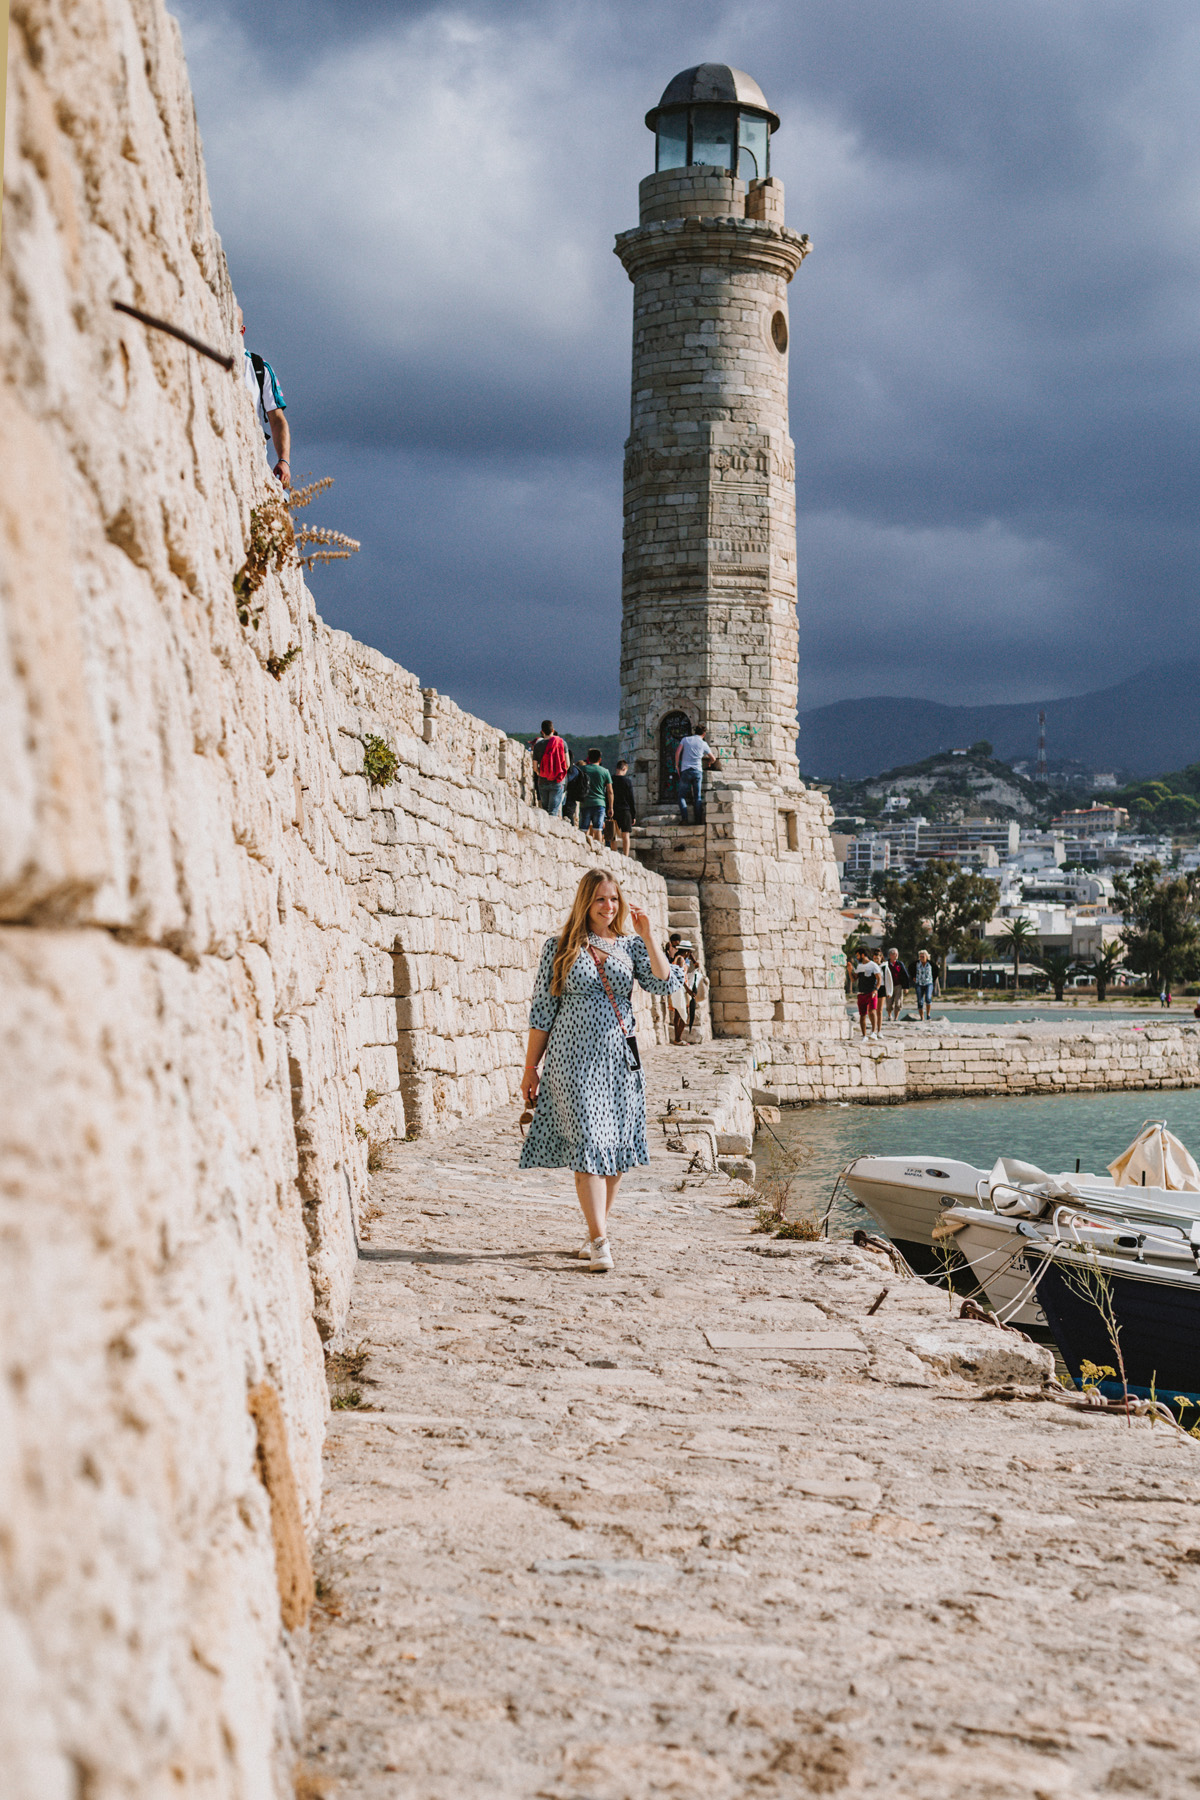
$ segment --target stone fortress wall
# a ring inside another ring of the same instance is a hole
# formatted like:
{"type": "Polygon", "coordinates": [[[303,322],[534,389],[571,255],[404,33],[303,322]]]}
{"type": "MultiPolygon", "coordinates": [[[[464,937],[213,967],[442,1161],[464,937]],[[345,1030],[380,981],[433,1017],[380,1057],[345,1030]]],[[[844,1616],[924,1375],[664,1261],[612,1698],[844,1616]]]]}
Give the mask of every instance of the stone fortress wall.
{"type": "MultiPolygon", "coordinates": [[[[528,756],[381,656],[322,625],[297,570],[268,577],[259,629],[239,625],[232,590],[257,504],[273,489],[241,379],[111,309],[120,298],[224,348],[235,345],[233,293],[212,219],[178,31],[158,0],[110,0],[94,8],[21,0],[12,9],[4,179],[0,384],[0,1314],[0,1763],[6,1800],[290,1794],[296,1707],[292,1657],[312,1594],[304,1536],[316,1513],[327,1398],[321,1351],[345,1319],[372,1139],[442,1129],[515,1094],[532,964],[592,857],[578,832],[531,807],[528,756]],[[361,772],[370,733],[398,756],[395,781],[372,788],[361,772]],[[299,654],[276,680],[266,664],[295,646],[299,654]]],[[[666,882],[622,861],[631,895],[667,930],[666,882]]]]}

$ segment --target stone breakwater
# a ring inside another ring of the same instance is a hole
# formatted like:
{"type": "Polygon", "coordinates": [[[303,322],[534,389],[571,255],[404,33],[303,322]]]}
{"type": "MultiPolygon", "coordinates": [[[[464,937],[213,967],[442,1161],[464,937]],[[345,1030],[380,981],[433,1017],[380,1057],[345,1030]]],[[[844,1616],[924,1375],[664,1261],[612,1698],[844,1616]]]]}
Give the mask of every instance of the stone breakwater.
{"type": "Polygon", "coordinates": [[[867,1104],[952,1096],[1086,1092],[1129,1089],[1152,1090],[1200,1086],[1200,1025],[1130,1026],[961,1026],[952,1030],[900,1026],[876,1042],[768,1038],[754,1045],[760,1081],[789,1103],[851,1100],[867,1104]]]}
{"type": "Polygon", "coordinates": [[[657,1121],[689,1106],[734,1122],[719,1090],[736,1071],[713,1045],[649,1058],[654,1163],[629,1175],[611,1226],[616,1271],[594,1277],[577,1260],[581,1222],[564,1174],[512,1171],[519,1138],[513,1107],[491,1129],[391,1147],[373,1184],[368,1238],[346,1332],[356,1374],[340,1386],[326,1451],[326,1499],[315,1551],[321,1582],[305,1691],[309,1789],[357,1800],[642,1800],[885,1794],[931,1800],[1093,1800],[1101,1794],[1192,1794],[1200,1737],[1189,1701],[1196,1680],[1200,1450],[1176,1431],[986,1395],[1008,1381],[1035,1395],[1051,1366],[1050,1352],[990,1325],[953,1318],[944,1293],[897,1277],[887,1259],[847,1243],[781,1243],[755,1234],[744,1184],[695,1167],[691,1148],[671,1149],[657,1121]]]}

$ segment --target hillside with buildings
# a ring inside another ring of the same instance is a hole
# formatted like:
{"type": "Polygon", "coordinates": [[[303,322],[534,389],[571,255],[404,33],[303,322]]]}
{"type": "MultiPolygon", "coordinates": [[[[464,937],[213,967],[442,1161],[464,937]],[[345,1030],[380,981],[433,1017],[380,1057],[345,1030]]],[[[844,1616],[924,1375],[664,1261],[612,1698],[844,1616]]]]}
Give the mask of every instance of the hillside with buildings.
{"type": "Polygon", "coordinates": [[[967,749],[942,752],[861,780],[837,780],[829,783],[829,795],[837,820],[867,823],[911,809],[923,812],[929,819],[948,824],[986,812],[991,817],[1032,822],[1059,810],[1063,792],[1019,774],[992,754],[992,746],[984,740],[967,749]]]}
{"type": "MultiPolygon", "coordinates": [[[[1176,832],[1159,823],[1153,793],[1137,812],[1115,799],[1047,811],[1047,790],[1014,775],[1009,783],[981,751],[956,760],[962,775],[940,757],[855,787],[840,783],[841,806],[834,833],[835,853],[843,872],[844,910],[848,925],[869,943],[879,942],[884,927],[881,899],[889,885],[914,878],[935,862],[982,876],[995,884],[995,905],[970,958],[949,963],[949,985],[1006,986],[1011,972],[1011,955],[984,946],[1007,935],[1014,920],[1024,920],[1031,933],[1030,955],[1066,954],[1080,975],[1119,938],[1124,922],[1115,901],[1115,878],[1148,860],[1188,874],[1200,867],[1200,851],[1193,832],[1176,832]],[[872,816],[850,813],[844,800],[857,796],[872,816]]],[[[1163,786],[1172,802],[1181,798],[1163,783],[1143,787],[1163,786]]]]}

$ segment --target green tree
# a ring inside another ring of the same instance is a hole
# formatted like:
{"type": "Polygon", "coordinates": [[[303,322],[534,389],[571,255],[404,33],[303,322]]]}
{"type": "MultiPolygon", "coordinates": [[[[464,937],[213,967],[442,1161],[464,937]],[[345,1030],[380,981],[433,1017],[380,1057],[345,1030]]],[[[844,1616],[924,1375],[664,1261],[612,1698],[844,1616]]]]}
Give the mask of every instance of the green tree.
{"type": "Polygon", "coordinates": [[[1066,983],[1075,967],[1075,961],[1067,951],[1055,950],[1041,953],[1039,960],[1051,983],[1056,1001],[1063,1001],[1066,983]]]}
{"type": "Polygon", "coordinates": [[[947,960],[969,934],[991,917],[996,904],[997,886],[985,877],[968,873],[947,862],[933,859],[906,880],[888,876],[883,883],[881,895],[886,913],[886,940],[897,945],[910,969],[920,948],[928,949],[940,969],[941,983],[945,988],[947,960]]]}
{"type": "Polygon", "coordinates": [[[979,986],[982,991],[982,964],[990,955],[990,946],[985,938],[973,932],[964,936],[959,948],[959,953],[964,962],[973,962],[978,966],[979,986]]]}
{"type": "Polygon", "coordinates": [[[1019,991],[1019,966],[1022,955],[1032,955],[1036,949],[1037,937],[1035,928],[1030,921],[1022,917],[1015,917],[1009,921],[1005,931],[998,940],[998,947],[1011,953],[1013,958],[1014,978],[1014,991],[1019,991]]]}
{"type": "Polygon", "coordinates": [[[1107,996],[1107,991],[1115,969],[1125,954],[1124,947],[1120,942],[1115,940],[1103,945],[1101,951],[1083,966],[1095,981],[1098,1002],[1103,1003],[1107,996]]]}
{"type": "Polygon", "coordinates": [[[972,754],[978,756],[990,759],[993,755],[993,745],[989,740],[981,739],[972,744],[970,748],[972,754]]]}
{"type": "Polygon", "coordinates": [[[1193,978],[1200,970],[1200,877],[1177,875],[1164,878],[1161,863],[1151,859],[1114,878],[1114,891],[1125,920],[1121,935],[1129,968],[1148,976],[1154,986],[1193,978]]]}

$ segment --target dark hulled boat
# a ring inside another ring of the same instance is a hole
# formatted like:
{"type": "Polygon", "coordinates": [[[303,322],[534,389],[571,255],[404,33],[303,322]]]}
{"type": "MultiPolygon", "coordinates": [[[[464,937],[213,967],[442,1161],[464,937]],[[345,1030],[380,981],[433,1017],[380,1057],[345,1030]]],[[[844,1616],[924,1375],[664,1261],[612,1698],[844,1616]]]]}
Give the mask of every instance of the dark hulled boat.
{"type": "MultiPolygon", "coordinates": [[[[1200,1275],[1195,1268],[1173,1268],[1103,1255],[1089,1260],[1109,1286],[1128,1388],[1140,1397],[1154,1393],[1168,1403],[1179,1395],[1200,1406],[1200,1275]]],[[[1103,1314],[1089,1287],[1096,1279],[1066,1248],[1055,1249],[1038,1283],[1037,1294],[1051,1330],[1072,1377],[1079,1383],[1084,1360],[1100,1366],[1116,1366],[1117,1358],[1103,1314]]],[[[1042,1254],[1032,1247],[1025,1258],[1032,1274],[1042,1266],[1042,1254]]],[[[1120,1382],[1102,1382],[1104,1393],[1120,1395],[1120,1382]]]]}

